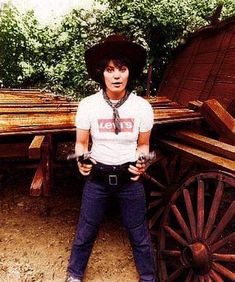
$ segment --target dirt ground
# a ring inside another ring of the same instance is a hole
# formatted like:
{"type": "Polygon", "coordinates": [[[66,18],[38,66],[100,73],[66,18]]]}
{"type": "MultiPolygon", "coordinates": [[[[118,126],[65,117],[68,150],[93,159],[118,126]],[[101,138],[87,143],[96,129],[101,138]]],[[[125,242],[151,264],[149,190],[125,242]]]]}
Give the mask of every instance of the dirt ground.
{"type": "MultiPolygon", "coordinates": [[[[56,169],[53,196],[48,199],[40,197],[33,198],[29,196],[29,189],[33,174],[33,170],[18,169],[12,170],[5,177],[0,193],[0,282],[17,282],[64,281],[66,274],[66,269],[78,218],[81,198],[82,186],[82,180],[73,173],[63,171],[56,169]]],[[[126,232],[122,226],[120,220],[117,210],[111,208],[109,214],[105,219],[102,225],[94,248],[88,266],[84,281],[95,282],[133,282],[138,281],[138,276],[136,271],[128,238],[126,232]]]]}

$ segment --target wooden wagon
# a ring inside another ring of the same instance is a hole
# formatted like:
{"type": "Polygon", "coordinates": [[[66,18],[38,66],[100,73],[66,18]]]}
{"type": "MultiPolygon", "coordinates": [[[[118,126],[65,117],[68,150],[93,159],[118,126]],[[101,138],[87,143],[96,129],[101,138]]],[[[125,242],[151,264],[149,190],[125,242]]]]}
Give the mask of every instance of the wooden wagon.
{"type": "Polygon", "coordinates": [[[184,46],[177,49],[162,81],[157,97],[146,97],[152,104],[155,110],[155,124],[152,134],[151,146],[158,152],[155,161],[150,165],[145,175],[147,191],[149,191],[149,226],[158,247],[157,258],[160,277],[160,281],[235,281],[235,145],[235,17],[225,21],[203,28],[192,35],[184,46]],[[166,102],[159,104],[160,98],[166,102]]]}

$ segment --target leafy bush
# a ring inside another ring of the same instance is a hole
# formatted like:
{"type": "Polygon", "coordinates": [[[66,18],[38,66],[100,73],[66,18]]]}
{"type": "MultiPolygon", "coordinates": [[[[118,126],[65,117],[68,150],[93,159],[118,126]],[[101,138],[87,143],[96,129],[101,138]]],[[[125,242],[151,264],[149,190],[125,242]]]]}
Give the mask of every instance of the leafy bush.
{"type": "MultiPolygon", "coordinates": [[[[100,0],[92,10],[76,9],[67,14],[58,26],[50,26],[42,27],[36,19],[32,10],[22,15],[12,4],[4,4],[0,11],[0,82],[2,87],[37,87],[46,88],[72,96],[86,96],[95,91],[98,87],[96,83],[88,78],[84,60],[84,51],[111,33],[120,32],[130,37],[148,50],[148,60],[154,67],[156,84],[161,80],[161,76],[173,49],[178,45],[182,43],[189,33],[209,23],[214,10],[222,2],[224,6],[221,18],[233,15],[235,8],[234,0],[226,0],[222,1],[212,0],[205,1],[201,0],[117,0],[100,0]],[[99,4],[106,4],[105,10],[99,4]]],[[[147,68],[146,65],[145,74],[137,84],[137,90],[144,91],[147,68]]]]}

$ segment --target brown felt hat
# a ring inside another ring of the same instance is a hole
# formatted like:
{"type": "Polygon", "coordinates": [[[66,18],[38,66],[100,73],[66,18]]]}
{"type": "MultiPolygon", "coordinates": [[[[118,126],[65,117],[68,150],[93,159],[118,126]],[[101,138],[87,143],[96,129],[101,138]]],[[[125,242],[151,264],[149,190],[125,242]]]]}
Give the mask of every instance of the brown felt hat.
{"type": "Polygon", "coordinates": [[[145,64],[146,60],[146,50],[141,46],[131,41],[127,38],[122,35],[115,34],[109,36],[100,43],[97,44],[86,50],[85,55],[85,60],[88,73],[90,77],[94,80],[99,82],[99,77],[97,73],[97,69],[101,61],[106,58],[112,58],[112,56],[122,55],[126,57],[130,60],[132,73],[132,78],[135,78],[139,76],[145,64]]]}

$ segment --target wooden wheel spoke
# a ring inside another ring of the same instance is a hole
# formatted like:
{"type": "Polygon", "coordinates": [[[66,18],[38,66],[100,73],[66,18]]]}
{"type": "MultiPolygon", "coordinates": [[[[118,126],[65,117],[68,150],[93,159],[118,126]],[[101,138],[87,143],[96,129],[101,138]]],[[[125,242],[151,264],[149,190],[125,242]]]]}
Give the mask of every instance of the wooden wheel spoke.
{"type": "Polygon", "coordinates": [[[172,205],[171,208],[176,218],[184,233],[189,243],[191,240],[191,236],[190,231],[183,218],[180,212],[176,206],[177,205],[172,205]]]}
{"type": "Polygon", "coordinates": [[[182,266],[176,270],[169,276],[167,280],[168,282],[172,281],[176,281],[178,277],[180,277],[181,274],[185,271],[185,267],[183,266],[182,266]]]}
{"type": "Polygon", "coordinates": [[[166,186],[161,183],[155,178],[150,175],[146,172],[144,172],[143,175],[144,178],[160,188],[160,190],[164,191],[168,188],[166,186]]]}
{"type": "Polygon", "coordinates": [[[186,278],[185,282],[191,282],[192,280],[193,275],[193,271],[191,270],[189,270],[189,271],[186,278]]]}
{"type": "Polygon", "coordinates": [[[235,262],[235,255],[233,254],[224,254],[214,253],[212,256],[213,260],[216,261],[220,261],[231,262],[235,262]]]}
{"type": "Polygon", "coordinates": [[[164,226],[165,231],[179,243],[184,246],[187,246],[188,244],[180,235],[171,228],[168,226],[164,226]]]}
{"type": "Polygon", "coordinates": [[[199,281],[201,282],[205,282],[205,277],[200,275],[199,277],[199,281]]]}
{"type": "Polygon", "coordinates": [[[164,208],[165,207],[161,207],[160,209],[156,211],[149,221],[149,228],[151,229],[156,223],[158,219],[159,219],[163,212],[164,208]]]}
{"type": "Polygon", "coordinates": [[[208,244],[211,244],[219,237],[223,230],[229,222],[233,217],[235,212],[235,200],[230,206],[226,212],[217,226],[217,227],[214,231],[210,236],[208,239],[208,244]]]}
{"type": "Polygon", "coordinates": [[[181,256],[181,252],[177,250],[162,250],[161,253],[162,256],[167,258],[168,257],[179,257],[181,256]]]}
{"type": "Polygon", "coordinates": [[[153,197],[162,197],[163,195],[163,193],[162,192],[154,191],[153,191],[149,194],[153,197]]]}
{"type": "Polygon", "coordinates": [[[217,273],[213,270],[211,270],[209,274],[210,276],[213,280],[213,281],[218,282],[224,282],[224,281],[218,273],[217,273]]]}
{"type": "Polygon", "coordinates": [[[204,225],[204,188],[204,184],[203,180],[199,179],[198,179],[197,204],[197,237],[200,238],[202,237],[202,233],[204,225]]]}
{"type": "Polygon", "coordinates": [[[160,262],[160,274],[161,278],[160,281],[166,281],[166,280],[168,276],[167,270],[166,268],[166,264],[162,259],[160,262]]]}
{"type": "Polygon", "coordinates": [[[175,182],[179,182],[177,181],[180,175],[180,169],[178,168],[181,168],[181,163],[182,157],[181,159],[180,155],[176,154],[178,155],[175,155],[175,157],[173,161],[174,165],[173,169],[170,169],[171,173],[172,171],[171,175],[171,179],[175,182]]]}
{"type": "Polygon", "coordinates": [[[151,209],[157,207],[162,201],[162,199],[158,199],[158,200],[153,201],[149,203],[148,209],[151,209]]]}
{"type": "Polygon", "coordinates": [[[184,189],[183,192],[185,203],[189,219],[190,223],[192,238],[195,239],[196,239],[196,225],[194,213],[192,204],[189,191],[186,189],[184,189]]]}
{"type": "Polygon", "coordinates": [[[164,176],[166,180],[167,185],[169,185],[171,181],[170,180],[169,169],[167,168],[167,164],[166,160],[163,160],[161,163],[162,171],[163,169],[164,176]]]}
{"type": "Polygon", "coordinates": [[[231,280],[231,281],[235,281],[235,272],[230,271],[229,269],[225,267],[218,263],[213,262],[215,263],[212,264],[212,268],[221,274],[225,277],[231,280]]]}
{"type": "Polygon", "coordinates": [[[211,252],[213,252],[219,249],[225,245],[226,244],[230,242],[235,242],[235,232],[234,232],[229,235],[225,237],[216,243],[211,246],[211,252]]]}
{"type": "Polygon", "coordinates": [[[205,281],[208,282],[213,282],[210,276],[208,275],[205,276],[205,281]]]}
{"type": "Polygon", "coordinates": [[[203,237],[204,239],[208,238],[209,235],[211,231],[217,215],[218,209],[219,208],[223,193],[224,189],[224,183],[221,181],[219,181],[217,186],[216,190],[211,207],[209,214],[207,223],[203,233],[203,237]]]}

